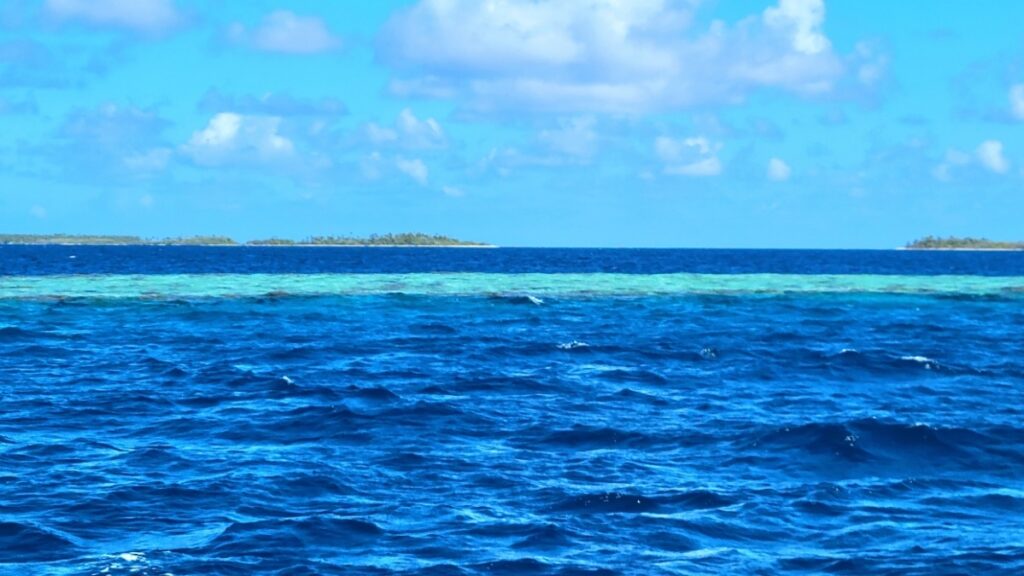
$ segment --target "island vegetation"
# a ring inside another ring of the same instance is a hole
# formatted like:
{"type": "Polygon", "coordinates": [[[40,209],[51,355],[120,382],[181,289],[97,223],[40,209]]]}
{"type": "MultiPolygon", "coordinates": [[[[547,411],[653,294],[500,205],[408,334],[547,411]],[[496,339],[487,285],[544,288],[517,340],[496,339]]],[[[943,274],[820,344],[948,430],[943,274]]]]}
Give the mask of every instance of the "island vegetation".
{"type": "Polygon", "coordinates": [[[1024,242],[993,241],[985,238],[963,237],[944,237],[927,236],[907,244],[906,248],[918,250],[930,249],[943,250],[1024,250],[1024,242]]]}
{"type": "Polygon", "coordinates": [[[22,234],[0,234],[0,244],[27,244],[31,245],[54,244],[77,244],[100,245],[119,245],[142,244],[144,240],[136,236],[104,235],[78,235],[56,234],[44,235],[22,234]]]}
{"type": "Polygon", "coordinates": [[[177,237],[158,239],[127,235],[23,234],[0,234],[0,244],[15,245],[97,245],[118,246],[133,245],[156,246],[396,246],[481,247],[490,245],[484,243],[461,240],[443,235],[416,233],[371,235],[367,237],[345,236],[313,236],[300,240],[273,237],[241,243],[229,237],[217,235],[177,237]]]}
{"type": "Polygon", "coordinates": [[[315,236],[310,238],[305,242],[311,245],[352,246],[375,246],[379,245],[388,246],[484,246],[480,242],[465,241],[442,235],[432,235],[421,233],[400,233],[394,234],[373,235],[364,238],[344,236],[315,236]]]}

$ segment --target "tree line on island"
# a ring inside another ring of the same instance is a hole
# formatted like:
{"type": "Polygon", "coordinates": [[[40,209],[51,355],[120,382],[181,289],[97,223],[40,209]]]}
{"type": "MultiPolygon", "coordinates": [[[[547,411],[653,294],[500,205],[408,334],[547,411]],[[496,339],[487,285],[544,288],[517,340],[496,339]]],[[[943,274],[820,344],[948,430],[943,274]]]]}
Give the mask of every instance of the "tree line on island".
{"type": "Polygon", "coordinates": [[[227,236],[213,235],[163,238],[158,239],[127,235],[23,234],[0,234],[0,244],[43,245],[135,245],[158,246],[489,246],[485,243],[462,240],[443,235],[418,233],[374,234],[366,237],[344,236],[313,236],[300,240],[281,238],[270,238],[239,242],[227,236]]]}
{"type": "Polygon", "coordinates": [[[944,237],[927,236],[908,243],[906,248],[911,249],[965,249],[988,250],[1024,250],[1024,242],[994,241],[985,238],[963,237],[944,237]]]}

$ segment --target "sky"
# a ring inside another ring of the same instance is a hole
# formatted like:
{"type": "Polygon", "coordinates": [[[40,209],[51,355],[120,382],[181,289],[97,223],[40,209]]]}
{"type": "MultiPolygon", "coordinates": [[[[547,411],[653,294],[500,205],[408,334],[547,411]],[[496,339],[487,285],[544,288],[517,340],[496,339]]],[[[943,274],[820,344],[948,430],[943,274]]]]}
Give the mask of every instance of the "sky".
{"type": "Polygon", "coordinates": [[[999,1],[711,0],[401,0],[351,1],[1,0],[0,5],[0,232],[129,234],[151,237],[220,233],[242,239],[419,231],[512,246],[891,248],[928,234],[1024,239],[1024,3],[999,1]]]}

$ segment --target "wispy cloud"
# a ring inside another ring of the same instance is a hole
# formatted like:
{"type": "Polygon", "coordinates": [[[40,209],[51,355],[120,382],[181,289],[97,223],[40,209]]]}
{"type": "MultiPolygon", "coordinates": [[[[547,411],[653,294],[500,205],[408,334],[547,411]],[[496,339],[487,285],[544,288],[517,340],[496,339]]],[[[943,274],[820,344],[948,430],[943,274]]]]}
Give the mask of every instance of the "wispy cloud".
{"type": "Polygon", "coordinates": [[[722,164],[717,154],[721,147],[721,143],[713,142],[703,136],[690,137],[681,139],[675,139],[663,136],[655,139],[655,153],[664,164],[664,173],[672,175],[697,176],[702,177],[719,175],[722,171],[722,164]]]}
{"type": "Polygon", "coordinates": [[[45,9],[50,16],[60,21],[73,21],[91,25],[128,29],[140,32],[151,33],[163,32],[176,26],[182,22],[183,18],[172,0],[46,0],[45,9]]]}
{"type": "Polygon", "coordinates": [[[1009,97],[1011,113],[1017,120],[1024,120],[1024,84],[1016,84],[1011,87],[1009,91],[1009,97]]]}
{"type": "Polygon", "coordinates": [[[417,117],[410,108],[404,108],[390,127],[371,122],[366,124],[363,128],[364,135],[374,145],[395,145],[403,148],[416,149],[434,149],[446,147],[448,142],[445,133],[439,122],[433,118],[422,119],[417,117]]]}
{"type": "Polygon", "coordinates": [[[791,169],[787,163],[781,159],[776,157],[774,157],[769,160],[766,174],[768,179],[774,181],[785,181],[789,179],[791,175],[791,169]]]}
{"type": "Polygon", "coordinates": [[[538,141],[552,152],[580,159],[586,159],[590,157],[597,151],[598,136],[595,127],[596,121],[592,116],[573,118],[561,121],[559,127],[540,131],[538,135],[538,141]]]}
{"type": "Polygon", "coordinates": [[[427,185],[429,176],[429,171],[424,162],[420,159],[408,159],[399,157],[396,161],[396,166],[398,170],[405,174],[421,185],[427,185]]]}
{"type": "Polygon", "coordinates": [[[266,15],[258,27],[250,30],[244,24],[236,22],[229,26],[227,34],[231,41],[263,51],[299,55],[317,54],[335,50],[341,46],[341,40],[332,34],[322,19],[311,16],[301,16],[286,10],[277,10],[266,15]]]}
{"type": "Polygon", "coordinates": [[[306,99],[296,98],[285,94],[269,92],[258,96],[250,95],[233,96],[224,94],[217,90],[209,90],[199,102],[198,109],[206,113],[232,112],[250,115],[291,116],[340,116],[348,113],[347,107],[341,100],[331,97],[316,99],[306,99]]]}

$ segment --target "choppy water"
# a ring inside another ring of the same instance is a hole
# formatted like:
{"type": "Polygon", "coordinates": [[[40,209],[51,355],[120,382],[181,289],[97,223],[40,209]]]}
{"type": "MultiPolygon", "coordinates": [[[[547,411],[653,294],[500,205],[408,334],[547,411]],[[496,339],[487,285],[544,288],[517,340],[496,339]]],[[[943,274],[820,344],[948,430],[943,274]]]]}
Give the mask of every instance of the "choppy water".
{"type": "Polygon", "coordinates": [[[1024,563],[1024,254],[952,254],[911,254],[901,270],[842,264],[843,253],[747,253],[746,273],[714,265],[715,253],[663,252],[547,251],[510,255],[505,251],[425,251],[432,272],[396,264],[406,252],[319,250],[317,259],[376,262],[362,270],[310,270],[289,261],[288,248],[269,252],[267,270],[245,252],[184,250],[159,263],[146,251],[107,250],[0,248],[0,428],[0,574],[145,575],[242,574],[1018,574],[1024,563]],[[528,270],[480,270],[485,255],[529,263],[528,270]],[[787,258],[801,273],[765,274],[787,258]],[[616,257],[628,263],[630,274],[614,273],[616,257]],[[573,270],[576,259],[601,266],[573,270]]]}

